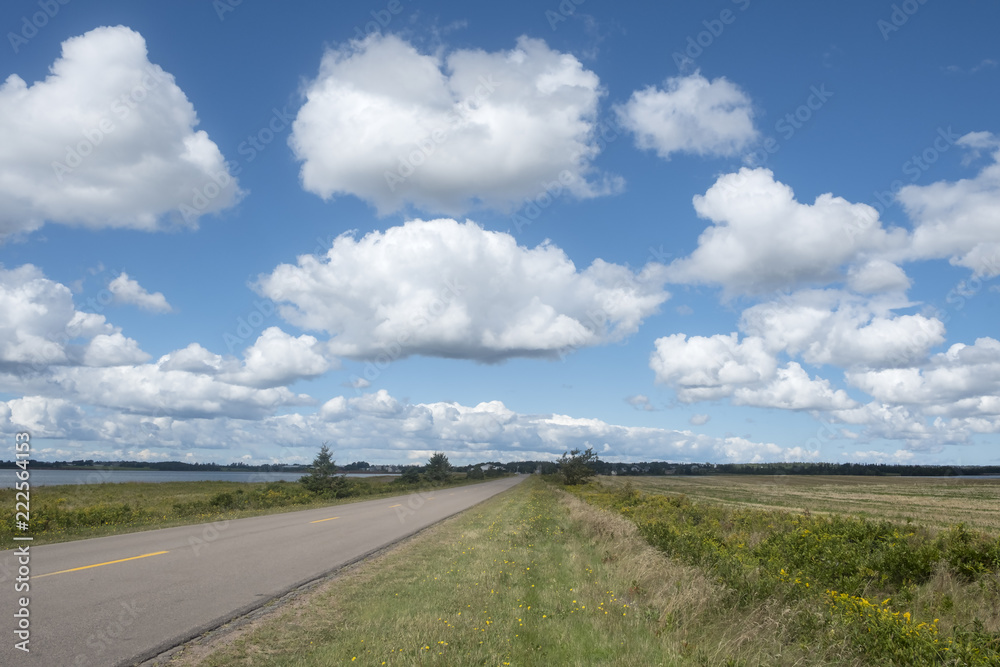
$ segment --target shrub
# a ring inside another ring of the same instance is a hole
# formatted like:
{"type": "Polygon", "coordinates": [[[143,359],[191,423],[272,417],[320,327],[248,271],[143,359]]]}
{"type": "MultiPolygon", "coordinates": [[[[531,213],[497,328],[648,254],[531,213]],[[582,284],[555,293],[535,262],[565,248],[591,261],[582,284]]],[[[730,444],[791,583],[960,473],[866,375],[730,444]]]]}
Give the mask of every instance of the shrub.
{"type": "Polygon", "coordinates": [[[596,463],[598,458],[591,447],[584,451],[577,449],[564,453],[558,463],[560,472],[566,485],[577,485],[584,482],[590,477],[596,474],[591,464],[596,463]]]}

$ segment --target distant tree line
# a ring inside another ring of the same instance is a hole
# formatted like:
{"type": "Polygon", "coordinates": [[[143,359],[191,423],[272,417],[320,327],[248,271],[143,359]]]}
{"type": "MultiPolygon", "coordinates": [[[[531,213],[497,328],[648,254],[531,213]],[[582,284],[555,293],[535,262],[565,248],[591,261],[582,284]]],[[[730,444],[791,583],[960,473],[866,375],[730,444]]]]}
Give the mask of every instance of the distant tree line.
{"type": "MultiPolygon", "coordinates": [[[[659,461],[622,463],[603,461],[594,457],[586,463],[597,475],[695,475],[718,474],[765,475],[849,475],[872,476],[948,476],[1000,474],[1000,466],[886,464],[880,463],[842,463],[804,462],[782,463],[675,463],[659,461]]],[[[44,469],[112,468],[169,471],[309,472],[309,464],[270,464],[252,465],[241,462],[229,464],[205,463],[133,461],[106,461],[88,459],[68,461],[31,461],[32,467],[44,469]]],[[[559,470],[558,462],[550,461],[529,460],[509,462],[487,461],[463,466],[451,466],[448,470],[465,473],[473,479],[489,478],[509,473],[529,473],[556,474],[559,470]]],[[[406,475],[420,474],[429,479],[442,475],[433,465],[428,471],[425,465],[401,465],[397,466],[375,465],[362,460],[336,467],[336,472],[385,472],[391,470],[406,475]]],[[[15,468],[15,461],[0,461],[0,469],[15,468]]]]}
{"type": "MultiPolygon", "coordinates": [[[[228,464],[206,463],[192,463],[177,461],[127,461],[123,460],[109,461],[87,459],[68,461],[44,461],[32,460],[29,465],[38,469],[62,469],[66,470],[100,468],[134,469],[139,470],[172,471],[212,471],[263,472],[300,472],[308,470],[309,466],[305,464],[294,465],[276,464],[268,464],[252,465],[241,462],[228,464]]],[[[15,463],[11,461],[0,461],[0,469],[15,467],[15,463]]]]}
{"type": "Polygon", "coordinates": [[[813,462],[773,463],[676,463],[658,462],[614,463],[599,461],[594,465],[597,474],[636,475],[662,475],[666,474],[685,475],[724,474],[757,475],[844,475],[867,476],[948,476],[1000,474],[1000,466],[925,465],[868,463],[835,463],[813,462]]]}

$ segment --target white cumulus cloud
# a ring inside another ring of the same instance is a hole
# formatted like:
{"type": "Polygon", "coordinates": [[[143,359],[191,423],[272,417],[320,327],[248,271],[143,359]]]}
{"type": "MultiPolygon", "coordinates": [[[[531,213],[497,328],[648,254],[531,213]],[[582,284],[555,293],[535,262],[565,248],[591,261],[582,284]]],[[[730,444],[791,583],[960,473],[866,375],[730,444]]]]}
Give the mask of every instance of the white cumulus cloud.
{"type": "Polygon", "coordinates": [[[679,400],[686,403],[731,398],[734,404],[793,410],[823,410],[853,408],[856,403],[842,390],[834,390],[826,379],[810,377],[798,363],[790,362],[781,366],[762,338],[750,336],[740,339],[736,333],[706,337],[675,334],[657,339],[649,362],[657,381],[671,386],[676,392],[679,400]]]}
{"type": "Polygon", "coordinates": [[[743,311],[739,328],[748,335],[761,338],[772,353],[784,352],[814,365],[830,364],[843,367],[865,366],[874,367],[899,366],[921,361],[933,347],[945,341],[945,326],[939,319],[922,315],[895,315],[894,310],[914,305],[900,297],[861,298],[836,290],[804,290],[777,300],[764,302],[743,311]]]}
{"type": "Polygon", "coordinates": [[[510,234],[484,230],[474,223],[442,219],[430,221],[416,220],[356,239],[349,234],[337,238],[325,257],[299,256],[297,265],[281,265],[258,279],[257,290],[279,304],[282,318],[303,329],[327,332],[331,337],[327,350],[334,355],[363,359],[396,359],[415,354],[492,362],[514,357],[553,357],[570,350],[620,340],[636,331],[640,323],[670,297],[663,287],[663,266],[652,263],[639,273],[599,259],[580,271],[559,247],[546,243],[531,249],[519,246],[510,234]]]}
{"type": "Polygon", "coordinates": [[[848,381],[883,403],[920,407],[927,414],[953,416],[1000,416],[1000,341],[987,337],[977,339],[973,345],[954,344],[945,352],[934,355],[929,361],[921,366],[849,372],[847,376],[848,381]]]}
{"type": "Polygon", "coordinates": [[[137,342],[122,335],[119,329],[109,324],[103,315],[77,310],[70,289],[64,285],[49,279],[35,266],[27,264],[11,270],[0,269],[0,368],[40,371],[51,365],[76,365],[105,366],[134,363],[148,359],[148,355],[141,351],[137,342]]]}
{"type": "Polygon", "coordinates": [[[20,76],[11,73],[0,87],[0,237],[35,230],[47,221],[96,229],[109,227],[154,230],[173,223],[195,225],[199,216],[232,206],[241,195],[234,179],[228,174],[222,154],[204,131],[194,129],[199,122],[193,106],[170,74],[148,60],[145,39],[139,34],[123,26],[101,27],[63,42],[61,56],[53,63],[45,80],[28,85],[20,76]]]}
{"type": "Polygon", "coordinates": [[[614,107],[620,122],[635,135],[636,147],[646,150],[654,150],[661,158],[669,159],[672,153],[683,152],[704,155],[730,156],[736,154],[757,138],[758,134],[753,124],[753,110],[750,98],[737,85],[722,77],[710,81],[697,72],[692,75],[668,78],[662,89],[653,86],[634,92],[627,103],[614,107]]]}
{"type": "Polygon", "coordinates": [[[136,458],[140,450],[148,458],[173,458],[193,450],[203,459],[219,458],[220,451],[237,452],[258,461],[311,461],[319,441],[335,442],[338,459],[376,462],[425,461],[432,451],[443,451],[455,464],[500,460],[555,460],[567,449],[595,447],[605,460],[738,461],[805,460],[817,458],[818,452],[737,437],[717,438],[682,430],[625,426],[562,414],[520,414],[496,400],[469,406],[454,402],[412,403],[398,399],[383,391],[351,398],[332,397],[315,413],[305,414],[295,411],[277,415],[238,418],[219,415],[166,413],[148,414],[97,407],[89,417],[68,409],[63,403],[32,399],[31,406],[12,405],[19,415],[11,424],[11,404],[0,402],[0,431],[26,423],[45,424],[53,438],[70,426],[80,435],[88,431],[107,448],[122,452],[120,458],[136,458]]]}
{"type": "MultiPolygon", "coordinates": [[[[852,203],[831,194],[822,194],[811,204],[798,203],[791,188],[775,180],[771,170],[742,168],[739,172],[723,175],[704,195],[694,196],[694,206],[699,216],[713,222],[699,237],[698,246],[690,256],[674,261],[670,266],[670,279],[677,282],[721,285],[728,294],[751,294],[780,289],[796,289],[807,284],[828,284],[844,281],[844,265],[866,262],[868,258],[906,245],[906,234],[901,230],[882,229],[876,210],[865,204],[852,203]]],[[[883,288],[898,289],[904,280],[885,265],[868,266],[867,274],[855,279],[859,287],[870,288],[881,281],[883,288]]]]}
{"type": "Polygon", "coordinates": [[[761,338],[746,338],[740,341],[736,333],[728,335],[716,335],[708,337],[674,334],[657,339],[649,363],[656,375],[656,380],[674,387],[680,400],[687,402],[716,399],[731,396],[740,386],[756,386],[773,377],[776,372],[778,363],[774,356],[766,350],[761,338]]]}
{"type": "Polygon", "coordinates": [[[108,288],[112,294],[116,303],[136,305],[140,308],[154,312],[169,312],[173,309],[161,292],[150,293],[146,290],[135,280],[129,277],[127,273],[123,272],[109,283],[108,288]]]}
{"type": "Polygon", "coordinates": [[[969,268],[979,275],[992,276],[1000,275],[1000,137],[989,133],[980,132],[964,135],[957,143],[974,151],[987,150],[992,154],[993,162],[981,169],[975,177],[956,181],[941,181],[924,186],[908,185],[900,190],[898,198],[914,224],[912,243],[906,254],[911,259],[948,258],[954,263],[969,268]]]}
{"type": "Polygon", "coordinates": [[[296,116],[289,142],[301,164],[302,187],[325,198],[352,194],[373,204],[383,214],[412,204],[423,210],[455,215],[479,204],[505,209],[542,191],[561,174],[574,197],[589,198],[620,188],[619,179],[596,176],[590,163],[599,151],[595,133],[598,102],[603,94],[597,75],[586,69],[574,56],[550,49],[543,40],[521,37],[510,51],[455,50],[447,54],[421,54],[413,45],[392,34],[371,36],[325,52],[317,78],[305,87],[306,101],[296,116]]]}

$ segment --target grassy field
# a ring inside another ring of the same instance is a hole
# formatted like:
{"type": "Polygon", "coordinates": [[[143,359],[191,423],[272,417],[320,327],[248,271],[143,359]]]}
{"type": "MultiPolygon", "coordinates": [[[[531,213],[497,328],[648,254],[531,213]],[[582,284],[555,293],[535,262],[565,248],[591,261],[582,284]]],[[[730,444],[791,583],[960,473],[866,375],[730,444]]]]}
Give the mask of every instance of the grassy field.
{"type": "Polygon", "coordinates": [[[908,520],[930,528],[945,528],[963,521],[970,528],[1000,535],[1000,479],[962,479],[901,477],[718,475],[710,476],[602,477],[603,482],[610,485],[621,485],[628,481],[639,491],[683,495],[692,500],[744,507],[858,515],[904,523],[908,520]]]}
{"type": "MultiPolygon", "coordinates": [[[[963,523],[947,526],[947,518],[973,518],[977,525],[990,526],[996,507],[984,490],[997,488],[989,483],[946,485],[934,480],[795,478],[768,485],[755,478],[721,476],[693,480],[650,478],[603,479],[574,492],[586,501],[629,517],[649,543],[678,561],[697,567],[727,591],[723,607],[761,617],[761,622],[789,633],[782,645],[811,645],[834,661],[853,660],[875,665],[1000,665],[1000,542],[997,531],[978,531],[963,523]],[[967,490],[966,506],[934,513],[930,497],[958,498],[956,489],[967,490]],[[879,512],[872,498],[885,497],[885,512],[879,512]],[[908,519],[901,522],[884,520],[886,516],[908,519]],[[780,608],[785,619],[774,616],[780,608]],[[925,523],[913,517],[934,519],[925,523]]],[[[741,650],[729,655],[731,659],[747,660],[741,650]]],[[[772,664],[801,664],[775,659],[772,664]]]]}
{"type": "MultiPolygon", "coordinates": [[[[997,536],[950,528],[876,522],[860,513],[874,514],[870,498],[860,498],[849,514],[827,515],[829,504],[803,515],[778,508],[798,507],[811,497],[804,477],[765,492],[760,480],[744,478],[718,480],[606,479],[567,492],[554,483],[535,476],[506,493],[426,531],[396,550],[365,563],[237,631],[187,646],[170,665],[275,665],[284,667],[341,664],[382,665],[696,665],[704,667],[774,665],[1000,665],[1000,560],[997,536]],[[699,490],[699,501],[676,495],[676,485],[699,490]],[[791,489],[783,501],[779,489],[791,489]]],[[[926,479],[927,488],[893,480],[809,480],[818,489],[847,508],[851,498],[833,493],[839,484],[895,489],[892,502],[946,492],[926,479]]]]}
{"type": "MultiPolygon", "coordinates": [[[[246,483],[218,481],[141,483],[136,482],[49,486],[39,486],[31,490],[31,534],[36,545],[154,529],[262,515],[365,500],[410,492],[427,486],[403,486],[391,483],[394,476],[360,478],[356,485],[360,495],[347,498],[333,499],[318,498],[294,482],[246,483]]],[[[15,489],[0,489],[0,550],[12,548],[15,516],[15,489]]],[[[449,486],[477,483],[456,475],[449,486]]]]}

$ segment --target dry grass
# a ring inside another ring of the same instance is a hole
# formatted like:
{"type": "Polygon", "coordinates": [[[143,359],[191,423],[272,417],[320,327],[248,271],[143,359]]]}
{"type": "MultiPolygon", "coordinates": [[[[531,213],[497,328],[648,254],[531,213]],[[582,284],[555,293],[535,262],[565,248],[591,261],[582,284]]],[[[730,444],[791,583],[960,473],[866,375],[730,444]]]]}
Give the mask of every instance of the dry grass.
{"type": "Polygon", "coordinates": [[[1000,571],[984,576],[979,581],[970,582],[956,575],[941,565],[935,572],[932,578],[921,586],[915,588],[912,597],[912,607],[919,612],[923,610],[945,608],[948,612],[942,619],[940,626],[945,632],[957,627],[969,626],[976,620],[982,622],[985,632],[1000,633],[1000,571]]]}
{"type": "Polygon", "coordinates": [[[601,477],[603,483],[618,486],[630,481],[637,490],[652,493],[683,494],[694,500],[764,509],[782,509],[801,512],[851,514],[904,523],[909,521],[937,530],[962,522],[970,528],[995,535],[1000,534],[1000,479],[971,479],[829,476],[709,475],[711,476],[601,477]]]}
{"type": "Polygon", "coordinates": [[[629,594],[634,598],[641,593],[642,603],[657,612],[659,629],[673,629],[695,627],[702,621],[707,612],[719,603],[724,591],[700,570],[671,559],[649,545],[639,533],[634,523],[618,514],[589,505],[571,494],[559,492],[560,503],[566,508],[575,530],[591,541],[597,552],[603,554],[602,561],[613,564],[616,579],[627,583],[629,594]]]}

